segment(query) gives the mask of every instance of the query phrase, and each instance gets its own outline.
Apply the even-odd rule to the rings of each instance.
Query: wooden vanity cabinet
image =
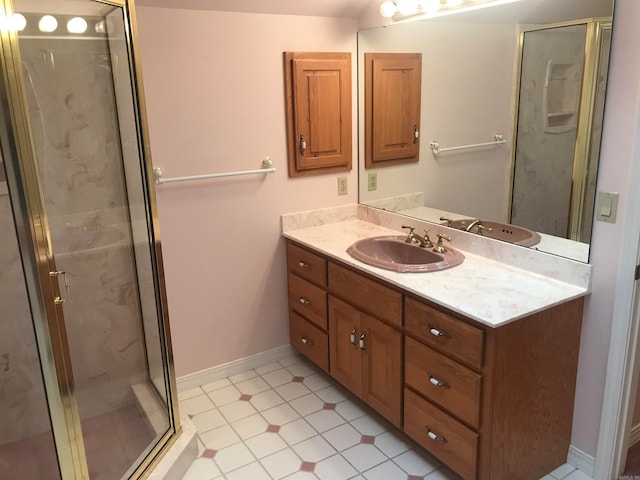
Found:
[[[327,307],[327,294],[326,290],[327,276],[327,260],[323,257],[290,242],[287,242],[287,265],[290,341],[295,348],[325,371],[329,371]]]
[[[566,462],[570,444],[583,300],[577,299],[496,328],[487,327],[408,295],[405,300],[405,383],[404,428],[406,433],[465,479],[496,480],[527,479],[536,480]]]
[[[570,443],[583,303],[579,298],[494,328],[475,321],[336,262],[287,240],[291,344],[306,356],[466,480],[537,480],[566,462]]]
[[[402,369],[401,362],[402,354],[401,347],[402,337],[400,331],[371,316],[364,313],[340,299],[329,295],[329,342],[330,372],[332,376],[396,426],[401,427],[402,409]]]

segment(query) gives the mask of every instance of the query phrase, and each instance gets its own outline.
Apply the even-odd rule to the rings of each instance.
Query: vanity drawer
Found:
[[[412,391],[405,388],[405,405],[404,428],[405,432],[422,446],[456,472],[465,480],[477,479],[477,452],[479,435]]]
[[[317,285],[326,286],[326,281],[327,263],[326,259],[294,244],[287,242],[287,270]]]
[[[290,273],[288,276],[288,289],[289,307],[301,314],[309,320],[324,330],[327,330],[327,293],[322,289],[304,280],[296,275]]]
[[[477,368],[481,368],[483,359],[484,333],[481,329],[472,326],[411,298],[405,298],[405,328],[408,333],[430,346],[470,365]]]
[[[481,383],[482,376],[409,337],[406,337],[405,346],[405,382],[409,385],[471,426],[479,427],[480,417],[480,405]]]
[[[299,351],[324,370],[328,372],[329,368],[328,343],[328,335],[311,323],[295,312],[290,310],[290,343]]]
[[[333,263],[329,261],[328,270],[328,277],[329,289],[339,297],[356,307],[390,324],[398,327],[402,325],[402,294],[364,276]]]

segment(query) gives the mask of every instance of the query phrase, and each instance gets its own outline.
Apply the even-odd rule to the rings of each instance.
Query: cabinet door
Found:
[[[395,425],[401,426],[402,381],[401,360],[401,333],[373,317],[362,314],[362,331],[360,343],[362,355],[362,399]]]
[[[329,334],[330,372],[333,377],[358,396],[362,396],[362,386],[361,351],[359,347],[359,339],[361,334],[361,320],[362,314],[355,308],[330,295],[329,298]]]
[[[289,176],[296,176],[350,170],[352,162],[351,95],[351,68],[350,53],[321,53],[285,52],[285,80],[287,87],[287,97],[289,168]]]
[[[407,54],[389,53],[385,54],[375,53],[365,53],[365,163],[367,168],[405,162],[418,161],[419,149],[421,87],[421,54],[415,53]]]

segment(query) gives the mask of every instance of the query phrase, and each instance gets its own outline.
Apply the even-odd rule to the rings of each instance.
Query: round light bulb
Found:
[[[26,19],[23,15],[19,13],[15,13],[13,16],[13,27],[14,27],[16,31],[23,31],[25,28],[27,23]]]
[[[74,17],[67,22],[67,31],[70,33],[79,33],[77,34],[83,33],[87,30],[88,24],[83,18],[79,17]]]
[[[102,21],[97,22],[95,26],[95,29],[96,33],[106,33],[106,25],[104,20],[100,20]]]
[[[412,15],[418,12],[418,5],[416,0],[398,0],[397,5],[400,14],[405,15]]]
[[[447,0],[446,2],[446,6],[450,8],[457,7],[463,4],[463,0]]]
[[[56,18],[50,15],[44,15],[40,20],[38,24],[39,30],[43,32],[52,32],[56,30],[58,25]]]
[[[396,6],[394,2],[390,0],[385,0],[380,6],[380,13],[382,17],[386,18],[390,18],[394,16],[396,12]]]

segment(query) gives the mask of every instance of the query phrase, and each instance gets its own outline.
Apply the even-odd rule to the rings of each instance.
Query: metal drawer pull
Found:
[[[310,268],[311,266],[311,265],[307,263],[302,260],[301,259],[298,263],[298,265],[302,268]]]
[[[429,324],[428,327],[431,334],[437,337],[439,337],[452,338],[451,334],[444,332],[441,331],[434,327],[433,325]]]
[[[63,276],[66,293],[66,298],[62,298],[61,296],[56,296],[53,300],[53,304],[63,304],[71,299],[70,292],[70,285],[68,279],[66,275],[66,271],[50,271],[49,274],[52,277],[57,277],[61,275]]]
[[[359,346],[361,350],[365,353],[366,353],[366,349],[365,344],[366,333],[363,333],[360,337],[359,342]]]
[[[355,346],[356,345],[356,341],[355,336],[356,336],[357,328],[356,330],[355,326],[350,335],[350,343]]]
[[[313,345],[313,341],[304,336],[301,338],[301,342],[305,345],[311,346]]]
[[[310,305],[311,303],[311,301],[303,297],[300,297],[299,300],[300,303],[304,305]]]
[[[432,440],[441,442],[446,443],[447,443],[447,439],[444,437],[439,436],[433,432],[431,430],[427,425],[426,430],[427,430],[427,434]]]
[[[430,373],[428,373],[428,375],[430,383],[438,387],[450,388],[450,384],[443,382],[440,381],[436,378]]]

